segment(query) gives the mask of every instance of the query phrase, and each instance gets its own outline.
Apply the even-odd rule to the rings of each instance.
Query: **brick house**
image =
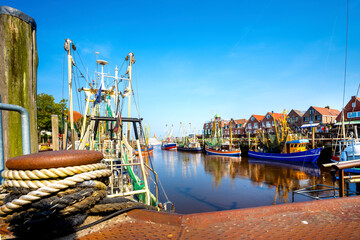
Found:
[[[222,119],[221,118],[219,114],[216,114],[214,118],[214,120],[209,121],[205,123],[204,122],[203,133],[205,137],[210,137],[212,133],[214,125],[216,125],[219,130],[220,130],[220,134],[224,134],[224,126],[228,124],[229,121]]]
[[[298,110],[292,109],[289,113],[288,115],[288,119],[289,127],[294,131],[298,130],[303,124],[303,116],[305,113],[305,111]]]
[[[260,122],[261,128],[264,132],[272,133],[275,132],[275,127],[274,118],[277,122],[277,123],[284,118],[284,114],[280,113],[274,113],[268,112],[263,118]],[[287,115],[285,113],[285,119]]]
[[[245,125],[247,121],[246,119],[236,119],[238,120],[231,119],[224,127],[224,136],[226,137],[230,137],[230,133],[229,131],[230,127],[229,126],[231,121],[232,136],[235,138],[239,138],[244,135],[245,135]]]
[[[260,127],[260,121],[265,117],[262,115],[251,115],[251,116],[248,120],[246,124],[245,129],[246,133],[254,134]]]
[[[330,107],[326,107],[324,108],[320,107],[310,106],[308,110],[304,113],[303,118],[303,124],[300,128],[309,128],[314,127],[319,128],[327,124],[331,124],[335,121],[337,116],[339,115],[340,111],[336,109],[331,109]]]
[[[353,122],[355,121],[359,121],[360,119],[360,98],[353,96],[352,96],[350,100],[346,105],[344,109],[344,120],[347,121],[348,121],[353,124],[357,122]],[[341,122],[342,118],[340,113],[336,118],[336,122]],[[348,124],[350,123],[345,123]]]

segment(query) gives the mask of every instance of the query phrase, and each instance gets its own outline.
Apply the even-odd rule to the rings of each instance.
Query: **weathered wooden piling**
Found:
[[[0,93],[2,97],[2,102],[5,103],[18,105],[23,107],[29,112],[30,122],[31,146],[31,152],[38,152],[37,120],[37,109],[36,105],[37,87],[37,71],[38,61],[36,39],[36,24],[33,18],[16,9],[5,6],[0,6]],[[15,112],[2,111],[3,121],[3,125],[5,160],[12,157],[22,155],[21,122],[20,115]]]

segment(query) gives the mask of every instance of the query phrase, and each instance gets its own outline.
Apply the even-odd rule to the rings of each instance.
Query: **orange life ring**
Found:
[[[10,170],[34,170],[54,168],[75,166],[91,164],[99,163],[103,158],[103,154],[97,151],[81,150],[68,150],[64,151],[53,151],[43,152],[25,155],[20,156],[9,159],[6,162],[6,167]]]

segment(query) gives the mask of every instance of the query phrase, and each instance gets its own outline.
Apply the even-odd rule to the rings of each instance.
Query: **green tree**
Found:
[[[67,100],[63,99],[58,103],[56,103],[54,97],[50,95],[43,93],[41,93],[37,95],[37,115],[38,129],[39,131],[46,130],[51,131],[51,115],[58,115],[60,118],[60,128],[62,128],[62,122],[61,120],[62,114],[67,115],[68,112],[67,107]]]

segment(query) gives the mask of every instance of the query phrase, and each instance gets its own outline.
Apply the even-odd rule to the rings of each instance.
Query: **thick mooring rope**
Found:
[[[36,170],[31,170],[33,171],[27,170],[26,171],[20,170],[7,170],[3,171],[1,175],[4,179],[27,180],[53,179],[54,178],[63,178],[69,176],[73,176],[73,175],[82,173],[106,168],[106,164],[97,163],[99,164],[93,164],[77,166],[61,168],[55,168]]]
[[[111,171],[107,169],[105,164],[93,164],[97,166],[89,165],[55,169],[46,169],[30,171],[20,171],[12,170],[5,172],[2,176],[6,179],[11,179],[22,180],[20,181],[6,180],[6,185],[3,186],[15,187],[17,186],[27,188],[35,188],[36,190],[30,192],[18,198],[11,201],[0,207],[0,216],[8,215],[10,213],[19,209],[28,204],[70,187],[82,182],[99,178],[111,176]],[[50,176],[54,178],[65,177],[63,176],[71,176],[57,181],[22,181],[24,179],[41,179],[40,176],[46,179]]]

